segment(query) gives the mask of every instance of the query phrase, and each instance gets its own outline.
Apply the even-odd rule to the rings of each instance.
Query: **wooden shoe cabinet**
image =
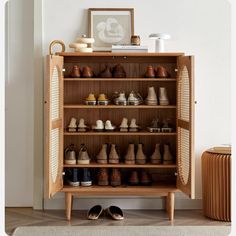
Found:
[[[45,188],[45,198],[52,198],[56,192],[65,192],[66,216],[70,221],[73,197],[88,196],[149,196],[164,197],[166,201],[166,210],[170,220],[174,219],[174,193],[180,190],[194,199],[194,177],[193,130],[193,57],[184,55],[183,53],[78,53],[61,52],[47,57],[47,74],[45,82]],[[152,186],[127,186],[113,187],[109,186],[71,187],[63,183],[64,167],[75,167],[82,168],[86,167],[94,169],[103,167],[108,168],[120,168],[121,170],[144,169],[152,174],[153,182]],[[157,165],[148,163],[144,165],[110,164],[96,164],[95,159],[103,143],[116,143],[123,157],[130,143],[143,143],[145,152],[148,158],[153,153],[156,143],[169,143],[172,153],[175,157],[175,165]],[[95,106],[84,105],[84,100],[90,92],[96,94],[105,93],[110,99],[114,91],[123,91],[127,93],[133,90],[139,92],[144,99],[147,95],[148,87],[154,86],[157,93],[160,86],[167,88],[170,105],[166,106],[155,105],[121,106],[117,105]],[[70,121],[71,117],[82,118],[91,126],[99,119],[104,120],[110,119],[114,125],[119,125],[123,117],[127,117],[129,121],[133,118],[137,118],[137,122],[144,129],[139,132],[77,132],[73,133],[67,132],[66,128]],[[82,67],[90,66],[97,75],[106,65],[113,67],[119,63],[124,67],[126,72],[127,78],[69,78],[68,75],[74,65]],[[92,159],[89,165],[63,165],[64,149],[73,142],[78,148],[83,143],[87,146],[89,154]],[[156,116],[161,119],[170,118],[175,128],[174,132],[166,133],[149,133],[146,128]],[[170,74],[170,78],[143,78],[144,74],[148,65],[155,67],[160,65],[165,66]]]

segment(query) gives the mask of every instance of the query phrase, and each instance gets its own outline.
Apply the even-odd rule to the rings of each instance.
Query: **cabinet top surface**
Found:
[[[128,53],[122,52],[118,53],[110,52],[97,52],[89,53],[71,52],[60,52],[55,54],[61,56],[67,57],[65,56],[70,56],[89,57],[97,57],[101,56],[105,57],[116,56],[124,56],[141,57],[155,57],[162,56],[166,57],[175,56],[182,56],[185,54],[182,52],[173,52],[155,53],[151,53],[153,52],[147,53]]]

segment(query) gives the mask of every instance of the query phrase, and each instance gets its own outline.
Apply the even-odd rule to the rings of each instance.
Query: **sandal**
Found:
[[[90,220],[97,220],[103,211],[102,206],[100,205],[96,205],[94,206],[89,210],[87,214],[87,218]]]
[[[124,218],[123,212],[119,207],[115,206],[110,206],[110,207],[106,209],[106,212],[113,218],[111,219],[118,220],[123,220]]]

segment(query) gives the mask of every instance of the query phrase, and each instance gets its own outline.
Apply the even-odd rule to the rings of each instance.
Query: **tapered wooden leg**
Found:
[[[169,220],[172,220],[170,221],[174,220],[174,199],[175,201],[174,196],[175,198],[174,193],[175,192],[169,192],[167,198],[167,206],[168,204],[167,209],[168,209],[167,213],[168,211]]]
[[[72,194],[70,192],[66,192],[65,195],[66,195],[65,198],[66,216],[66,219],[69,220],[71,220],[71,216],[72,204]]]

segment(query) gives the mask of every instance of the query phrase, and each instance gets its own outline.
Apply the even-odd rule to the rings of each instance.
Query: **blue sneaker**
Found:
[[[67,168],[65,171],[65,181],[71,186],[76,187],[80,185],[79,170],[78,168]]]
[[[89,169],[90,168],[84,168],[82,169],[81,178],[81,186],[91,186],[92,184],[91,173]]]

